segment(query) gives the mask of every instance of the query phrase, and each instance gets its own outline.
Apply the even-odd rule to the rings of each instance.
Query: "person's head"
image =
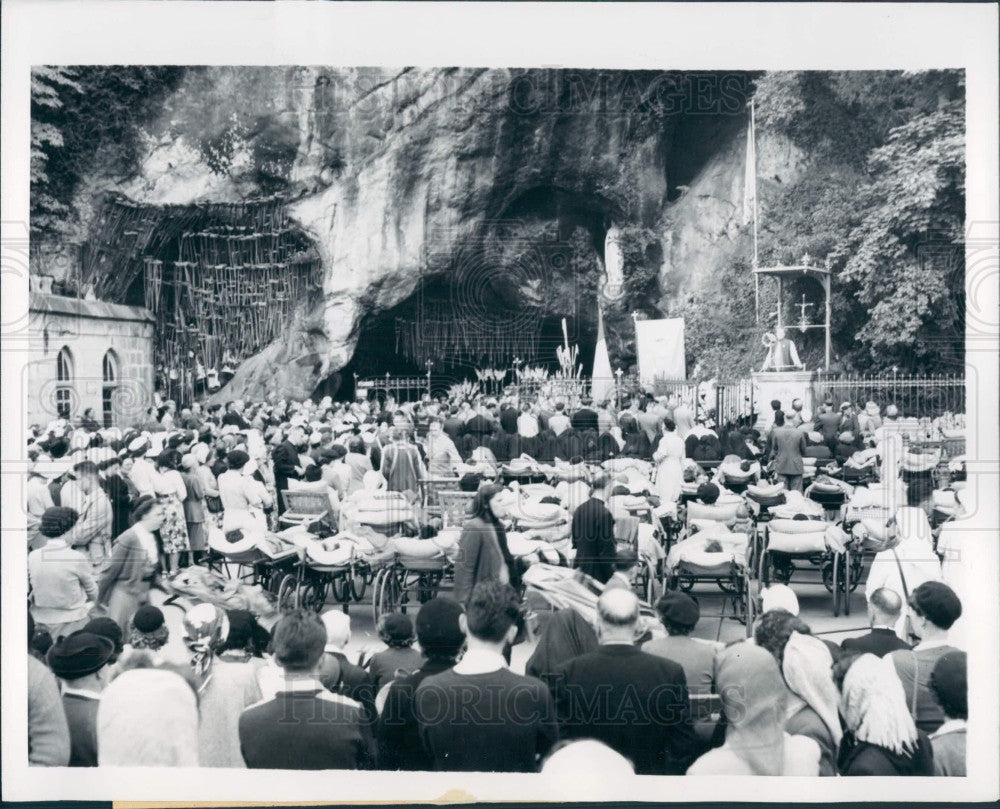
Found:
[[[304,480],[307,482],[316,482],[322,480],[322,468],[318,465],[312,464],[307,466],[304,472]]]
[[[81,461],[73,467],[74,475],[81,489],[85,494],[89,494],[100,488],[100,471],[98,465],[91,461]]]
[[[391,648],[409,648],[416,639],[412,619],[403,613],[386,613],[379,619],[377,630],[380,640]]]
[[[810,628],[796,616],[782,609],[775,609],[765,613],[755,627],[754,632],[754,637],[758,646],[765,649],[771,653],[780,666],[783,662],[785,646],[793,632],[798,632],[802,634],[810,634]]]
[[[885,414],[887,420],[897,420],[900,416],[898,407],[894,404],[891,404],[886,407]]]
[[[105,637],[80,630],[58,640],[48,651],[47,661],[53,673],[71,687],[101,691],[107,684],[109,671],[108,666],[115,654],[114,642]]]
[[[39,531],[42,536],[52,539],[58,538],[63,536],[73,529],[79,518],[78,512],[74,509],[67,507],[51,507],[45,509],[40,520]]]
[[[169,638],[169,631],[162,611],[153,605],[147,604],[138,609],[130,622],[128,643],[134,648],[141,649],[159,650],[166,644]]]
[[[919,639],[928,640],[946,636],[949,630],[962,614],[962,603],[952,588],[942,582],[928,581],[920,585],[911,592],[908,603],[910,615],[911,630]]]
[[[322,619],[325,635],[324,646],[327,651],[342,651],[350,641],[351,633],[350,616],[338,610],[331,610],[323,615]]]
[[[129,668],[115,677],[102,694],[97,713],[96,732],[100,766],[139,766],[194,767],[198,766],[198,741],[199,719],[197,695],[191,671],[168,664],[158,665],[147,652],[134,654]]]
[[[607,472],[601,470],[594,473],[591,479],[590,484],[591,490],[594,495],[607,495],[613,482],[613,477]]]
[[[697,492],[697,499],[701,502],[707,505],[713,505],[718,501],[720,494],[720,490],[718,486],[710,481],[699,485]]]
[[[124,651],[124,635],[120,626],[117,621],[109,617],[99,617],[91,620],[84,626],[83,631],[92,634],[101,636],[106,638],[112,642],[114,646],[114,654],[109,663],[113,664]]]
[[[472,500],[470,508],[471,516],[493,522],[498,521],[507,512],[503,497],[497,498],[504,490],[504,486],[494,483],[489,483],[481,486]]]
[[[780,400],[772,400],[770,403],[771,408],[775,413],[782,412],[782,404]]]
[[[662,624],[670,636],[687,635],[695,628],[700,617],[700,609],[696,601],[686,594],[675,590],[667,590],[656,603],[656,609]]]
[[[443,431],[443,420],[440,418],[435,416],[430,419],[428,423],[428,433],[433,436],[439,436]]]
[[[154,496],[143,496],[133,506],[131,514],[131,524],[140,524],[149,531],[157,531],[161,526],[165,517],[164,509]]]
[[[779,341],[784,339],[786,335],[785,329],[779,326],[775,330],[775,335]]]
[[[408,435],[408,429],[403,426],[394,426],[391,431],[390,435],[392,442],[406,442]]]
[[[465,611],[459,603],[445,596],[437,596],[421,606],[416,619],[416,634],[423,654],[430,659],[455,660],[465,645],[465,632],[460,619]]]
[[[156,464],[157,468],[161,470],[172,471],[179,470],[181,458],[181,453],[174,449],[164,449],[157,457]]]
[[[239,472],[243,471],[250,460],[249,454],[242,450],[234,450],[227,453],[225,457],[227,466],[231,470]]]
[[[803,409],[803,401],[799,398],[794,398],[791,404],[792,410],[800,414]]]
[[[468,602],[465,614],[460,617],[460,626],[469,638],[470,644],[501,649],[515,640],[522,617],[516,591],[508,584],[504,584],[497,581],[486,581],[476,585],[473,589]]]
[[[738,642],[718,651],[715,667],[715,689],[721,698],[728,724],[726,741],[732,752],[745,762],[755,775],[781,775],[784,763],[779,753],[784,736],[785,708],[788,691],[777,663],[768,651],[750,643]]]
[[[639,599],[631,590],[620,589],[606,590],[599,598],[597,605],[597,633],[599,641],[603,644],[612,643],[632,643],[636,640],[639,617]]]
[[[676,429],[676,423],[672,419],[668,418],[664,420],[663,424],[665,432],[674,432]]]
[[[561,401],[557,401],[555,404],[555,411],[559,414],[563,413],[565,409],[565,404]]]
[[[327,643],[327,629],[318,615],[310,610],[295,610],[284,615],[275,626],[272,637],[272,648],[275,662],[288,673],[309,673],[314,671],[322,656]],[[344,615],[336,610],[333,614]]]
[[[965,652],[955,650],[942,655],[935,664],[930,677],[930,689],[948,719],[968,719],[967,656]]]
[[[841,690],[840,713],[848,730],[852,732],[857,740],[886,748],[897,754],[904,754],[914,751],[918,738],[917,729],[911,716],[902,683],[891,659],[887,656],[882,658],[866,653],[854,660],[844,676]]]
[[[785,415],[783,411],[779,409],[775,411],[774,418],[774,423],[776,427],[782,427],[785,423]]]
[[[888,588],[879,588],[873,592],[868,601],[868,613],[870,626],[893,627],[898,620],[903,608],[903,598],[896,592]]]

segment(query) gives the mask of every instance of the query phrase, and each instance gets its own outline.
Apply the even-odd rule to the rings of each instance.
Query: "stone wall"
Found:
[[[104,359],[109,350],[113,352],[117,377],[111,397],[110,421],[114,425],[123,427],[139,420],[153,398],[153,317],[146,309],[48,295],[32,294],[29,305],[29,331],[30,361],[26,368],[27,423],[45,424],[57,417],[57,389],[62,386],[70,387],[70,416],[78,419],[88,407],[93,408],[97,422],[103,422],[104,378]],[[68,351],[72,378],[65,384],[57,381],[57,357],[64,348]]]

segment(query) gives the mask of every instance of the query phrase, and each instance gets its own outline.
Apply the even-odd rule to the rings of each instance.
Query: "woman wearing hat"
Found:
[[[218,486],[223,508],[223,530],[227,532],[239,529],[249,530],[262,535],[267,531],[267,522],[264,510],[273,506],[273,500],[264,485],[253,477],[256,465],[245,451],[233,450],[227,454],[226,459],[229,469],[218,476]]]
[[[169,638],[169,630],[165,622],[165,618],[161,610],[154,606],[147,604],[139,608],[131,619],[128,640],[129,645],[134,649],[146,649],[154,652],[164,648]]]
[[[843,679],[840,712],[847,730],[840,747],[838,763],[840,774],[846,776],[930,776],[934,774],[931,744],[925,734],[917,729],[909,712],[903,687],[890,660],[866,653],[854,660]]]
[[[724,744],[704,754],[686,771],[688,775],[814,776],[819,774],[820,748],[813,739],[788,733],[785,728],[787,689],[774,657],[765,649],[746,643],[740,643],[721,651],[718,656],[716,672],[717,691],[721,696],[727,723]]]
[[[160,530],[164,520],[164,509],[156,498],[141,498],[135,505],[132,512],[133,526],[115,540],[111,557],[98,587],[97,602],[107,606],[110,617],[117,621],[125,634],[129,632],[131,619],[140,606],[148,602],[149,591],[157,570],[159,557],[154,532]]]
[[[156,461],[156,471],[158,475],[154,479],[154,489],[158,501],[163,508],[164,520],[159,532],[166,563],[163,567],[167,573],[177,570],[180,554],[190,550],[190,545],[183,503],[187,496],[187,490],[179,470],[181,455],[177,450],[167,449],[160,453]]]

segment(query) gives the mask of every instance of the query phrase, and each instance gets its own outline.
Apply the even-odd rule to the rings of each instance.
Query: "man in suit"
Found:
[[[623,589],[611,589],[600,595],[597,607],[597,634],[601,645],[597,650],[572,659],[557,669],[550,683],[560,723],[560,739],[593,738],[606,744],[633,762],[637,774],[682,775],[704,749],[692,727],[685,674],[681,666],[673,661],[642,652],[635,645],[639,630],[639,602],[634,593]]]
[[[840,644],[844,652],[857,653],[869,653],[882,657],[891,652],[901,649],[911,649],[909,645],[898,637],[894,628],[900,616],[903,606],[903,601],[900,595],[893,590],[886,588],[879,588],[873,592],[868,601],[868,613],[871,630],[867,635],[846,639]]]
[[[579,432],[592,431],[598,433],[599,425],[597,413],[590,406],[592,402],[590,397],[586,396],[581,399],[581,407],[575,412],[571,418],[571,424],[573,428]]]
[[[245,430],[250,428],[250,424],[245,419],[242,414],[244,404],[241,400],[237,400],[226,403],[226,411],[222,418],[222,425],[234,425],[240,430]]]
[[[803,459],[806,449],[806,438],[804,432],[785,424],[785,414],[780,410],[775,412],[774,428],[768,438],[766,455],[771,460],[774,471],[782,477],[788,489],[802,492],[804,468]]]
[[[350,616],[337,609],[326,612],[322,617],[326,635],[326,641],[323,654],[318,664],[317,678],[328,691],[341,695],[355,701],[363,707],[366,718],[371,724],[377,720],[378,714],[375,703],[376,691],[374,681],[368,671],[350,662],[344,651],[351,639]]]
[[[579,506],[574,513],[571,528],[572,543],[576,551],[574,566],[604,584],[610,579],[614,571],[616,548],[614,537],[614,519],[606,504],[610,492],[611,476],[604,472],[598,472],[591,483],[591,497]]]
[[[283,670],[284,676],[281,688],[273,699],[258,703],[243,710],[238,724],[241,753],[248,768],[279,769],[356,769],[373,768],[376,755],[374,737],[361,705],[355,701],[324,689],[317,676],[326,641],[326,632],[322,621],[314,612],[302,610],[286,614],[275,627],[272,642],[275,660]]]
[[[278,501],[279,515],[283,513],[285,509],[284,501],[279,494],[289,488],[288,483],[290,479],[301,480],[304,474],[304,470],[301,465],[299,453],[306,443],[305,433],[301,427],[295,426],[290,429],[284,441],[274,449],[272,456],[276,492],[278,493]]]

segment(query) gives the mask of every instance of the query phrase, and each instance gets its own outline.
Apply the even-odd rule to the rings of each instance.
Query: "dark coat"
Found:
[[[475,585],[481,582],[501,579],[501,568],[506,567],[510,579],[509,556],[505,540],[501,540],[500,536],[492,524],[481,518],[473,518],[466,521],[463,527],[458,546],[459,550],[454,566],[454,585],[453,598],[463,605],[467,602]]]
[[[892,629],[880,628],[873,630],[866,635],[846,639],[841,643],[841,647],[845,653],[870,653],[880,657],[897,650],[912,648],[909,644],[905,643]]]
[[[450,669],[454,664],[453,660],[428,659],[419,670],[408,676],[393,682],[387,693],[384,707],[378,721],[376,738],[378,743],[380,768],[390,770],[424,771],[433,769],[433,759],[423,746],[420,736],[418,723],[413,711],[413,698],[418,686],[428,677]]]
[[[571,417],[571,424],[573,428],[579,432],[583,432],[592,431],[598,434],[599,430],[599,423],[597,413],[589,408],[582,408],[574,413]]]
[[[605,645],[594,651],[575,658],[558,668],[551,683],[560,725],[560,738],[593,738],[608,745],[632,761],[638,774],[681,775],[705,749],[692,728],[685,674],[681,666],[670,660],[645,653],[630,645]]]
[[[579,506],[574,513],[571,528],[572,543],[576,550],[574,566],[602,583],[606,583],[613,573],[616,548],[614,537],[614,519],[603,500],[592,497]]]
[[[342,653],[327,651],[321,659],[318,678],[327,691],[345,696],[361,704],[368,722],[374,723],[378,716],[375,701],[376,694],[374,681],[368,671],[352,663]]]
[[[274,449],[272,456],[276,491],[279,496],[279,512],[284,512],[284,502],[279,493],[288,489],[288,480],[301,478],[295,468],[300,466],[299,454],[296,447],[288,441],[284,441]]]
[[[929,739],[924,732],[918,730],[918,739],[917,748],[913,755],[901,755],[882,747],[865,742],[858,742],[852,739],[849,734],[845,736],[840,749],[838,767],[840,774],[844,776],[934,776],[933,753]]]

